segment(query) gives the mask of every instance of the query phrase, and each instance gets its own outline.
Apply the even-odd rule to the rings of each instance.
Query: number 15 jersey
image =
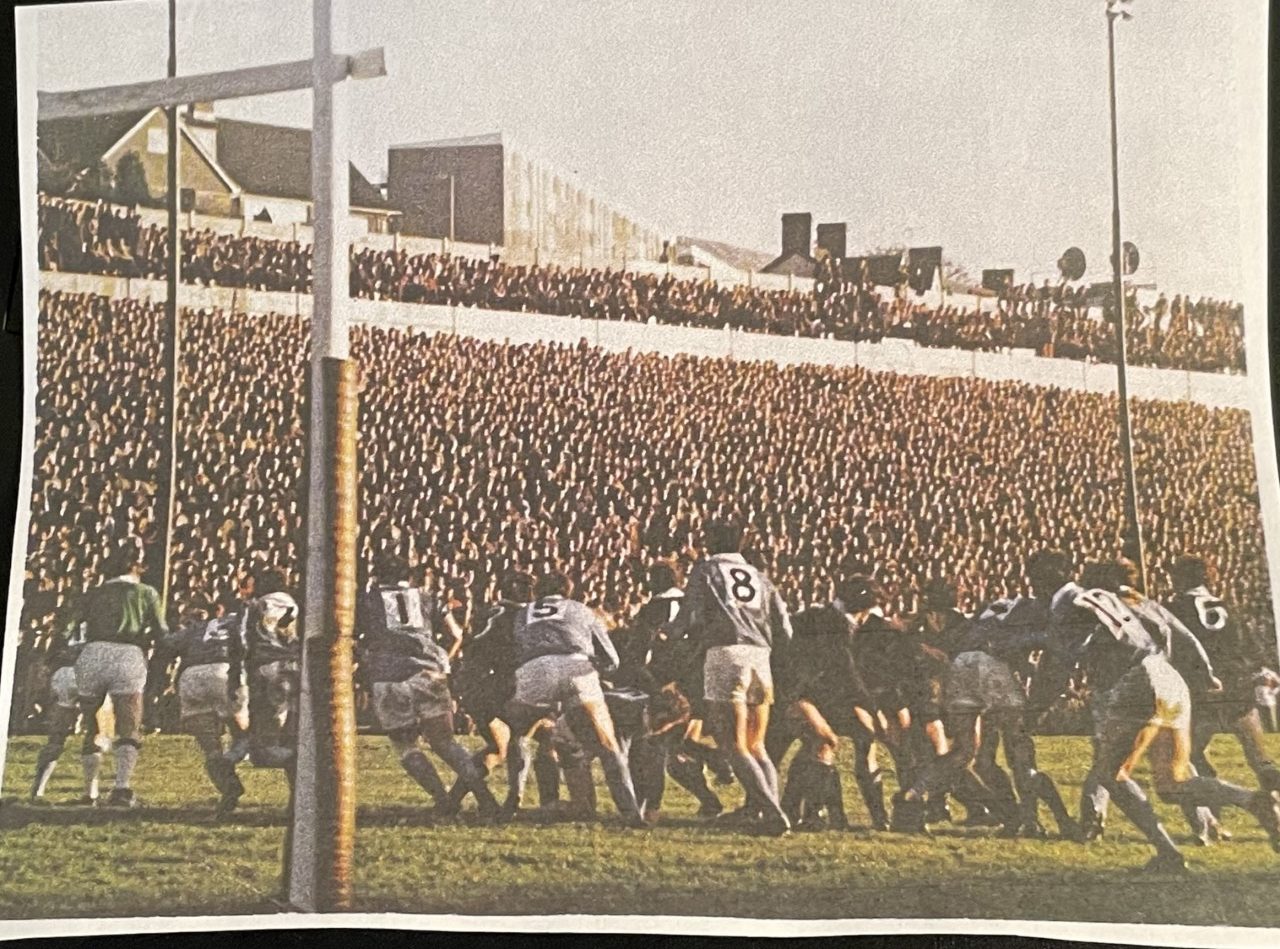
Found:
[[[784,602],[769,579],[737,553],[720,553],[701,560],[691,571],[683,606],[675,622],[676,630],[687,633],[705,648],[736,645],[750,645],[771,648],[780,641],[783,645],[793,637],[790,618]]]

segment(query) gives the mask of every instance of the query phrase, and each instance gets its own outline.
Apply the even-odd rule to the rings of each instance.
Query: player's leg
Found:
[[[510,736],[506,751],[506,765],[508,786],[507,797],[503,803],[501,816],[507,819],[513,818],[519,810],[532,759],[531,748],[533,733],[547,713],[547,708],[528,705],[513,698],[504,710],[503,719],[508,727]]]
[[[1147,866],[1152,869],[1180,870],[1186,867],[1184,859],[1157,816],[1147,796],[1132,777],[1132,772],[1159,732],[1158,727],[1119,717],[1103,719],[1103,732],[1098,736],[1095,764],[1098,781],[1115,803],[1156,849],[1156,856]]]
[[[81,689],[79,702],[81,715],[85,724],[85,733],[82,745],[81,761],[85,787],[85,791],[80,800],[81,804],[96,805],[99,795],[99,776],[103,754],[103,746],[99,744],[99,738],[97,726],[98,714],[106,699],[105,695],[95,696],[87,695]]]
[[[1190,761],[1191,738],[1189,727],[1162,727],[1152,744],[1150,758],[1157,790],[1163,799],[1187,809],[1205,807],[1216,810],[1229,806],[1237,807],[1252,814],[1266,833],[1274,849],[1280,853],[1280,791],[1261,790],[1256,792],[1222,780],[1197,775]]]
[[[669,750],[667,761],[667,773],[682,787],[691,793],[699,803],[698,817],[714,818],[723,812],[723,804],[707,782],[706,771],[708,764],[723,766],[723,760],[718,753],[690,736],[701,735],[701,720],[692,719],[682,734],[678,731],[668,732]]]
[[[204,759],[205,772],[220,796],[226,796],[230,790],[231,764],[225,757],[221,739],[222,731],[222,723],[213,711],[200,711],[189,714],[184,714],[182,718],[182,729],[193,738]]]
[[[629,770],[627,759],[617,738],[609,712],[601,694],[599,699],[583,694],[586,690],[578,687],[578,703],[566,709],[565,714],[573,733],[588,751],[600,759],[607,785],[616,808],[626,824],[643,824]]]
[[[543,729],[548,738],[540,747],[540,753],[546,752],[545,760],[551,762],[553,768],[546,777],[551,782],[547,788],[543,786],[544,776],[538,772],[540,803],[540,810],[547,820],[561,814],[571,821],[593,822],[597,819],[598,801],[591,766],[592,758],[584,744],[577,739],[565,716],[560,716],[551,728]],[[559,799],[559,776],[562,771],[568,796],[568,808],[562,812],[558,809]],[[539,759],[534,760],[536,773]]]
[[[116,738],[113,746],[116,766],[115,782],[108,803],[114,806],[131,807],[136,805],[136,799],[131,788],[131,779],[139,758],[142,737],[143,691],[139,690],[125,693],[113,693],[111,697],[115,721]],[[145,680],[145,664],[143,675]]]
[[[884,801],[883,774],[879,768],[874,731],[867,725],[862,716],[858,716],[858,723],[853,732],[855,781],[868,812],[873,830],[888,830],[890,826],[889,813]]]
[[[431,751],[447,763],[467,790],[475,796],[482,821],[492,819],[498,810],[498,804],[484,780],[483,776],[472,757],[456,740],[452,713],[448,705],[448,693],[445,685],[443,705],[437,698],[427,707],[419,706],[419,711],[425,715],[420,720],[420,733],[427,743]],[[452,807],[454,798],[446,792],[437,802],[437,808],[442,815],[457,813],[457,809]]]
[[[404,771],[430,796],[437,807],[441,806],[447,799],[447,791],[435,767],[419,746],[419,728],[415,723],[388,730],[388,736],[392,747]]]
[[[1280,790],[1280,768],[1266,751],[1264,740],[1264,731],[1261,716],[1257,707],[1251,707],[1231,722],[1231,729],[1238,738],[1246,760],[1256,775],[1262,788],[1273,791]]]
[[[38,754],[30,797],[33,802],[42,800],[67,739],[73,732],[80,713],[74,668],[69,666],[54,671],[49,684],[49,690],[52,701],[46,725],[46,742]],[[86,720],[86,726],[96,740],[96,718],[92,723]]]

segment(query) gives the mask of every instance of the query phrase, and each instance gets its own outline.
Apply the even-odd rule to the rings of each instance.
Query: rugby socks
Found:
[[[707,783],[704,767],[700,760],[681,754],[674,754],[669,757],[666,770],[677,783],[691,793],[697,800],[702,808],[709,810],[719,810],[723,804]]]
[[[611,796],[617,809],[624,819],[629,821],[639,819],[640,814],[625,757],[618,751],[602,747],[600,754],[600,759]]]
[[[762,752],[758,755],[753,755],[768,788],[770,801],[776,803],[779,798],[780,791],[779,787],[780,783],[777,770],[772,761],[767,754]]]
[[[532,767],[539,798],[539,807],[547,808],[560,800],[560,764],[554,755],[540,748],[533,758]]]
[[[848,826],[848,822],[844,807],[842,785],[835,764],[816,763],[814,780],[821,802],[827,807],[830,826],[842,829]]]
[[[129,789],[131,776],[136,766],[139,754],[139,749],[135,743],[127,740],[117,742],[115,749],[115,756],[116,766],[115,789]]]
[[[1114,781],[1110,795],[1133,824],[1139,828],[1161,855],[1178,855],[1178,849],[1159,820],[1149,801],[1137,783],[1132,778]]]
[[[423,752],[418,749],[412,749],[405,752],[401,757],[401,764],[404,769],[431,797],[438,804],[447,798],[447,791],[442,782],[437,771]]]
[[[889,816],[884,802],[883,781],[882,771],[878,769],[870,772],[855,774],[857,784],[869,813],[873,828],[878,829],[886,829],[889,825]]]
[[[474,795],[482,812],[491,812],[497,809],[497,803],[485,782],[483,773],[472,757],[461,745],[455,741],[449,743],[441,756],[456,773],[466,789]],[[442,806],[447,808],[452,801],[452,796],[446,793]]]
[[[43,796],[54,771],[64,746],[64,742],[60,741],[56,742],[51,741],[42,747],[37,757],[36,770],[31,794],[33,798],[39,798]]]
[[[91,799],[96,799],[99,794],[99,772],[101,767],[102,755],[99,751],[82,755],[81,759],[86,789],[86,796]]]
[[[818,763],[801,753],[796,756],[788,770],[785,789],[781,799],[781,805],[784,812],[793,823],[799,821],[803,815],[806,802],[816,803],[812,779],[813,772]]]
[[[745,792],[748,802],[762,809],[766,809],[781,814],[781,808],[777,798],[772,792],[768,779],[762,769],[759,760],[750,754],[733,751],[732,756],[734,771]]]
[[[1186,801],[1187,807],[1205,807],[1216,810],[1230,805],[1248,810],[1254,799],[1254,792],[1220,779],[1196,776],[1178,783],[1175,795],[1168,795]]]

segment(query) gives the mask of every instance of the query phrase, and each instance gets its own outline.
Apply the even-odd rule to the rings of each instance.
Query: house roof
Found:
[[[683,250],[687,248],[696,247],[734,268],[743,271],[759,271],[769,264],[772,258],[769,253],[722,242],[694,237],[681,236],[676,239],[677,250]]]
[[[784,275],[789,274],[796,277],[812,278],[816,272],[817,266],[816,260],[808,255],[793,252],[778,257],[760,269],[764,273]]]
[[[37,122],[37,141],[39,149],[51,164],[69,168],[76,173],[95,164],[114,145],[151,112],[150,108],[82,117],[49,119]]]
[[[311,130],[217,117],[216,160],[243,190],[252,194],[311,201]],[[379,210],[391,210],[377,188],[352,164],[350,168],[350,204],[354,207]]]

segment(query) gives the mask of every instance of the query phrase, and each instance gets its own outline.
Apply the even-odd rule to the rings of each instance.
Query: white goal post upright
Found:
[[[355,588],[356,500],[356,371],[348,356],[349,169],[342,81],[385,76],[381,47],[350,55],[333,53],[335,27],[345,0],[313,0],[314,57],[308,60],[88,89],[37,93],[38,119],[82,117],[158,107],[175,110],[185,104],[308,89],[313,93],[312,176],[314,208],[314,288],[311,356],[308,386],[307,531],[302,612],[303,653],[298,752],[286,843],[285,899],[292,908],[307,911],[346,909],[351,900],[351,854],[354,841],[354,714],[351,643]],[[177,267],[169,267],[169,299],[177,302]]]
[[[336,32],[341,37],[342,0],[313,0],[313,73],[312,190],[314,211],[313,304],[310,331],[306,497],[306,547],[303,576],[301,689],[296,767],[286,851],[287,903],[303,912],[350,909],[355,822],[355,714],[353,688],[353,644],[357,502],[356,435],[357,366],[349,358],[349,161],[343,87],[326,81]]]

